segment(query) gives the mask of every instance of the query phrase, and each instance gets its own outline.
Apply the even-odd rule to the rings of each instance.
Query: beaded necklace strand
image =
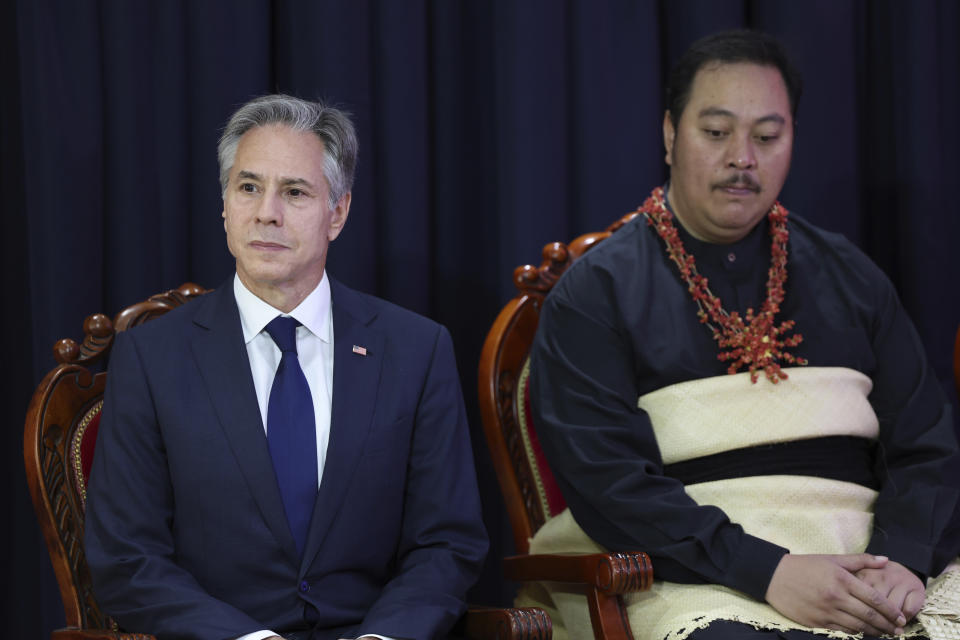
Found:
[[[656,187],[639,210],[663,240],[669,257],[677,266],[698,309],[697,314],[701,322],[709,327],[721,350],[717,357],[722,361],[731,361],[727,370],[732,376],[742,367],[748,367],[752,384],[756,383],[761,369],[773,384],[789,377],[781,368],[780,361],[801,366],[808,364],[806,359],[796,357],[786,350],[800,344],[803,339],[801,334],[784,337],[796,324],[793,320],[784,321],[778,326],[774,326],[774,316],[779,312],[784,296],[784,286],[787,276],[787,243],[789,234],[786,223],[789,212],[776,201],[768,214],[771,239],[771,264],[768,272],[767,295],[759,313],[755,315],[752,308],[748,308],[744,318],[737,312],[728,313],[723,307],[719,298],[710,291],[707,279],[698,273],[693,256],[687,253],[672,221],[673,215],[666,208],[663,187]]]

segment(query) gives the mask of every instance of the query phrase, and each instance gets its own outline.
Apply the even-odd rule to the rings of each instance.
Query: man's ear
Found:
[[[672,166],[672,154],[676,133],[671,116],[670,110],[666,110],[664,114],[663,125],[662,124],[665,150],[665,163]]]
[[[328,240],[331,241],[335,240],[342,230],[346,222],[350,207],[352,196],[352,192],[347,192],[339,201],[331,212],[331,218],[328,233]]]

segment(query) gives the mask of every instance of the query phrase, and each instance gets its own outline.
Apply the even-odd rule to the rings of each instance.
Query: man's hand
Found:
[[[875,588],[894,606],[900,609],[907,621],[912,620],[924,605],[925,601],[925,588],[923,582],[912,572],[904,566],[894,561],[889,561],[883,568],[865,568],[855,572],[856,577],[869,586]]]
[[[866,570],[882,571],[888,564],[888,558],[866,554],[830,555],[802,555],[786,554],[781,560],[771,580],[766,596],[767,602],[783,615],[806,626],[873,635],[902,635],[906,619],[903,612],[886,597],[887,593],[866,583],[854,574],[859,571]]]

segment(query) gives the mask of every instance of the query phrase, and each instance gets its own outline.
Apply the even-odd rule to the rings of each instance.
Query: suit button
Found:
[[[299,589],[301,593],[305,593],[309,592],[310,588],[310,584],[306,581],[302,581],[299,586]]]

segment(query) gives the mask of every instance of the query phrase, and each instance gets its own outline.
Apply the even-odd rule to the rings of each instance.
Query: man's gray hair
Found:
[[[324,144],[324,161],[323,172],[328,184],[331,209],[352,189],[358,149],[357,137],[348,113],[326,105],[322,101],[312,102],[281,94],[258,97],[241,106],[230,118],[219,141],[218,156],[222,194],[225,195],[239,142],[242,136],[253,127],[279,124],[288,126],[294,130],[313,132]]]

